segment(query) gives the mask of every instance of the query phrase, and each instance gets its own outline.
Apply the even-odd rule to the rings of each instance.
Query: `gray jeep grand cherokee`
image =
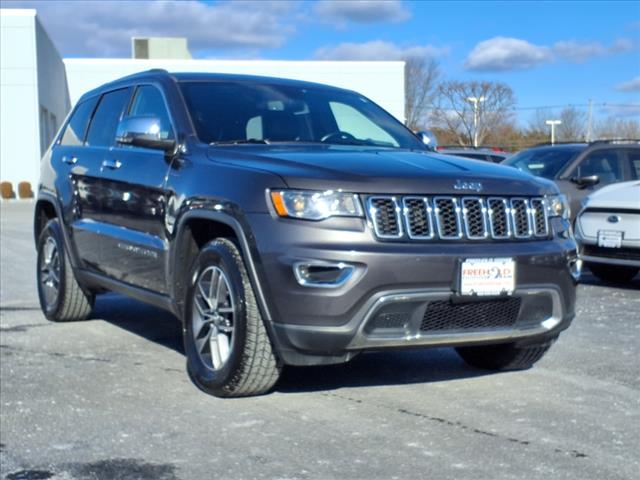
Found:
[[[365,350],[407,347],[453,346],[470,365],[495,370],[528,368],[539,359],[574,317],[575,283],[579,266],[564,204],[553,183],[507,167],[431,154],[409,130],[378,106],[357,93],[321,85],[279,79],[226,75],[171,73],[155,70],[117,80],[83,95],[43,159],[34,226],[38,252],[37,269],[40,302],[46,317],[57,322],[88,318],[96,295],[109,291],[119,292],[171,311],[183,322],[188,373],[199,388],[217,396],[259,395],[274,386],[284,365],[317,365],[344,362]]]

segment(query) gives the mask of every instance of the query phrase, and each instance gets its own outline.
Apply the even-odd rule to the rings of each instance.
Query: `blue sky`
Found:
[[[596,113],[640,117],[640,2],[588,1],[558,2],[486,2],[320,1],[207,2],[191,1],[169,2],[3,2],[3,6],[36,7],[45,26],[64,57],[125,57],[130,55],[130,36],[186,36],[195,58],[328,59],[397,59],[409,55],[433,57],[440,63],[444,78],[504,81],[513,88],[520,108],[566,105],[585,105],[590,97],[596,104],[609,103],[609,108],[596,107]],[[526,117],[528,110],[521,110],[521,118]],[[615,105],[636,105],[630,108]]]

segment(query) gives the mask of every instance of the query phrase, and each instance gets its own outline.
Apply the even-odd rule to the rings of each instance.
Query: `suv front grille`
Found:
[[[504,299],[486,300],[463,303],[452,303],[448,300],[431,301],[428,305],[420,326],[420,332],[442,331],[479,330],[479,329],[512,327],[517,321],[519,314],[521,301],[521,297],[511,297]]]
[[[498,239],[526,239],[548,237],[549,227],[544,198],[502,197],[467,197],[439,196],[431,197],[409,196],[400,198],[392,196],[373,196],[368,198],[368,212],[377,237],[383,239],[428,240],[432,239],[453,240],[467,239],[471,240]]]

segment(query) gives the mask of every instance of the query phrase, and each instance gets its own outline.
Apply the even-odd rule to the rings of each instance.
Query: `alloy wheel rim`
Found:
[[[47,308],[54,305],[58,297],[60,285],[60,257],[56,241],[52,237],[48,237],[43,247],[40,265],[40,282],[42,286],[42,290]]]
[[[208,369],[215,371],[220,369],[225,365],[231,354],[233,347],[233,338],[235,325],[236,309],[228,276],[219,268],[211,265],[199,275],[193,297],[192,322],[192,332],[196,350],[200,359]]]

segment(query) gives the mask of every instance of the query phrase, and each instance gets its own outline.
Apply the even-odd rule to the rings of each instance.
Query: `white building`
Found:
[[[38,180],[40,158],[71,108],[83,93],[122,76],[153,68],[161,68],[175,72],[208,72],[248,74],[289,78],[327,84],[360,92],[380,105],[400,120],[404,122],[404,61],[377,62],[276,61],[256,60],[245,61],[176,59],[62,59],[39,22],[35,10],[17,10],[1,9],[1,49],[0,65],[1,75],[0,106],[1,111],[0,140],[0,180],[12,182],[15,189],[19,181],[29,181],[36,188]]]

